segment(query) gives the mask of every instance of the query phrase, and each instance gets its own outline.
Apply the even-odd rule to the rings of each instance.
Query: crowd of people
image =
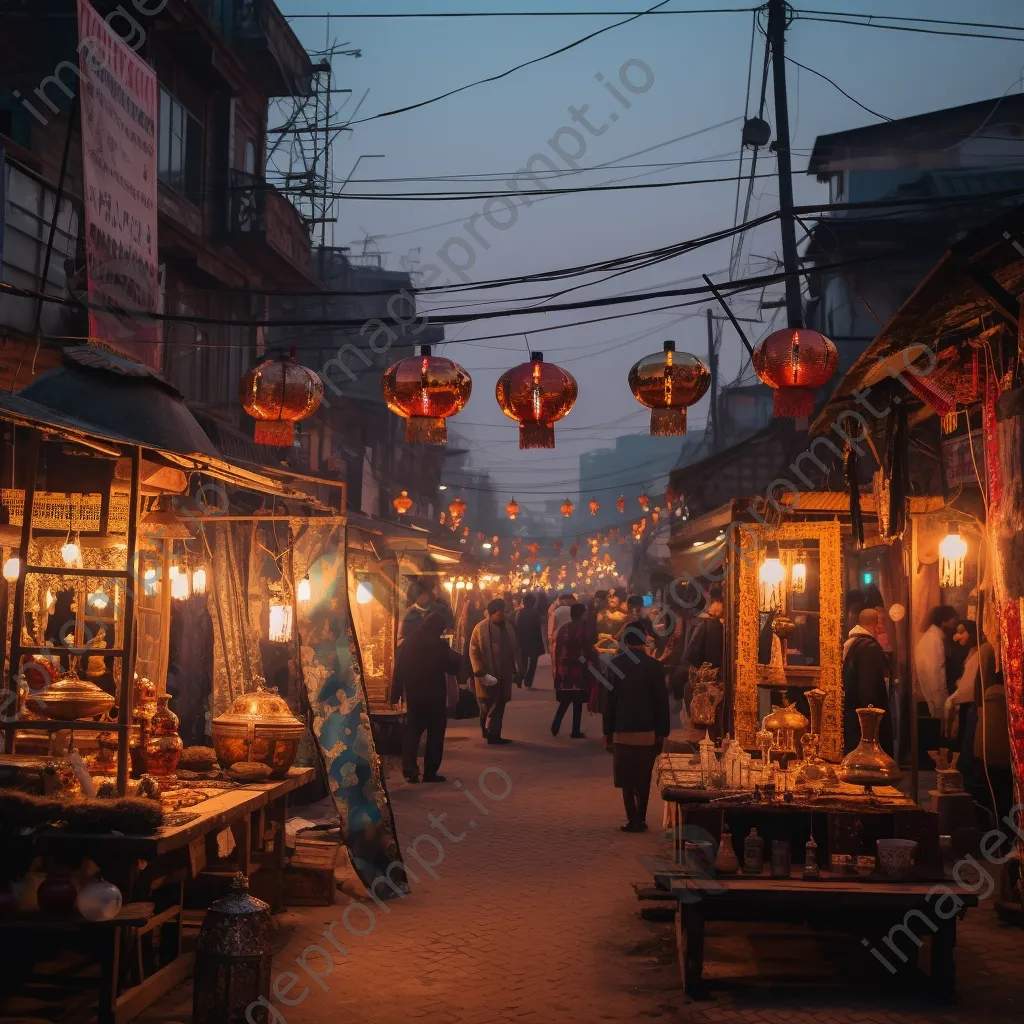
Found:
[[[552,596],[542,590],[495,598],[477,589],[464,598],[457,623],[429,582],[415,587],[401,625],[392,686],[392,700],[406,702],[406,723],[403,741],[403,773],[408,782],[444,782],[440,771],[448,711],[458,699],[458,682],[473,684],[482,739],[491,746],[513,742],[503,735],[504,713],[515,687],[533,688],[539,657],[550,653],[556,703],[550,731],[556,738],[571,711],[570,739],[586,739],[582,726],[584,707],[599,717],[606,747],[612,754],[614,784],[622,791],[626,819],[623,832],[646,831],[646,812],[654,762],[671,730],[669,692],[681,700],[685,686],[683,678],[689,659],[700,658],[720,667],[724,653],[720,601],[712,601],[688,633],[678,617],[670,630],[655,630],[643,597],[618,588],[598,591],[585,603],[569,590]],[[426,732],[422,776],[419,769],[418,749]],[[449,630],[454,632],[454,649],[444,635]]]

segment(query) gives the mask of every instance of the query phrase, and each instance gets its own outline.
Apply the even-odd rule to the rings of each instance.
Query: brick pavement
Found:
[[[517,742],[504,748],[483,745],[474,721],[450,723],[444,766],[447,785],[407,785],[394,765],[389,776],[403,850],[414,845],[433,866],[433,878],[412,857],[408,863],[421,878],[410,897],[385,904],[339,904],[330,908],[296,908],[277,916],[279,947],[274,964],[280,991],[294,1006],[277,1001],[278,1021],[453,1024],[627,1021],[636,1019],[803,1024],[963,1021],[963,1010],[944,1011],[885,984],[881,969],[865,971],[864,958],[845,946],[822,959],[820,946],[778,928],[760,926],[708,935],[709,977],[727,975],[711,1001],[694,1004],[681,993],[671,925],[641,921],[630,882],[650,880],[638,859],[664,850],[657,832],[637,836],[618,833],[622,806],[610,780],[610,759],[601,746],[597,719],[584,715],[585,740],[569,740],[567,721],[557,740],[547,729],[555,703],[549,690],[516,691],[505,719],[505,734]],[[991,912],[973,912],[962,927],[958,956],[963,1000],[971,1020],[1019,1020],[1024,1001],[1024,963],[1018,931],[998,927]],[[185,986],[144,1017],[147,1023],[187,1020],[191,994]],[[788,982],[781,975],[830,968],[829,984],[809,986],[805,978]],[[661,822],[661,804],[655,795],[648,815],[652,825]],[[432,827],[427,815],[440,815],[451,839]],[[343,956],[323,934],[339,921],[332,934],[346,948]],[[550,686],[550,672],[542,665],[537,686]],[[507,798],[491,800],[481,790],[501,795],[509,785]],[[835,966],[846,985],[834,986]],[[353,936],[343,922],[366,935]]]

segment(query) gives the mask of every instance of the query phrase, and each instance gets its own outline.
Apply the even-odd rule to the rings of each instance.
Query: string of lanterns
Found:
[[[447,419],[463,411],[472,393],[472,378],[462,366],[450,359],[432,355],[430,345],[424,345],[418,354],[398,360],[382,374],[382,394],[389,410],[406,420],[405,441],[410,444],[447,444]],[[752,364],[759,379],[774,390],[773,410],[776,417],[801,418],[813,414],[815,393],[838,369],[838,352],[833,342],[819,332],[800,327],[775,331],[762,340],[753,353]],[[240,401],[246,412],[256,420],[255,442],[282,447],[294,444],[294,425],[315,413],[323,398],[323,383],[316,373],[296,362],[294,351],[264,361],[246,373],[240,381]],[[498,380],[494,394],[501,411],[519,424],[519,449],[551,449],[555,447],[554,425],[571,412],[578,396],[578,383],[570,373],[533,350],[528,361],[508,369]],[[710,388],[711,374],[702,359],[688,352],[677,352],[674,341],[665,340],[662,351],[640,358],[627,373],[627,383],[637,402],[651,409],[650,432],[651,436],[680,436],[687,432],[687,409],[702,399]]]

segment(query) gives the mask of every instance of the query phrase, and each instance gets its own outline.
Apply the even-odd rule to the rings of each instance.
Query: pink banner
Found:
[[[159,370],[162,360],[160,323],[144,314],[159,311],[157,228],[157,125],[158,87],[155,72],[107,24],[86,0],[78,0],[79,56],[88,298],[91,305],[112,307],[119,311],[89,309],[89,339]]]

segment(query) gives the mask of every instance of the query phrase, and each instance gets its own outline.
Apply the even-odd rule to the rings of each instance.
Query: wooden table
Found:
[[[55,857],[82,849],[122,891],[126,900],[147,898],[155,891],[176,886],[176,895],[135,932],[136,945],[135,984],[122,988],[115,969],[115,994],[110,1005],[110,1016],[99,1018],[105,1024],[126,1024],[190,974],[195,954],[182,950],[182,922],[185,884],[198,878],[229,877],[239,870],[250,877],[258,871],[269,888],[261,888],[274,909],[280,906],[286,857],[285,828],[288,795],[314,778],[313,768],[292,768],[285,778],[215,791],[216,795],[184,811],[197,816],[183,825],[165,826],[148,835],[83,834],[55,828],[40,831],[32,838]],[[147,977],[144,973],[140,942],[142,936],[160,929],[161,966]],[[221,831],[230,829],[236,846],[232,862],[212,861],[208,851]],[[140,861],[147,865],[141,873],[138,868]]]
[[[920,946],[911,936],[922,932],[931,937],[931,987],[937,999],[950,1003],[955,995],[955,967],[956,915],[944,920],[935,913],[935,903],[926,898],[936,886],[935,882],[855,880],[824,875],[821,881],[805,881],[799,878],[779,879],[765,875],[716,878],[676,877],[670,887],[680,906],[676,918],[677,947],[684,990],[697,999],[705,995],[703,980],[705,925],[709,921],[827,922],[831,929],[846,931],[867,938],[870,946],[897,968],[916,961]],[[978,898],[956,886],[956,894],[965,908],[977,906]],[[897,942],[902,958],[886,942]]]

